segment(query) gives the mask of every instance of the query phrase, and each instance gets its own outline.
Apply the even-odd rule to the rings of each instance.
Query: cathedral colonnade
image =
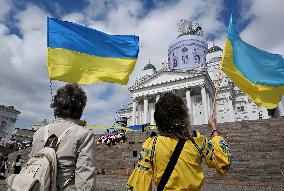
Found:
[[[213,92],[209,92],[205,85],[202,85],[195,87],[184,88],[172,90],[169,91],[173,92],[182,97],[183,100],[185,100],[188,109],[189,115],[191,122],[191,124],[196,125],[203,124],[207,124],[211,109],[212,105],[212,98]],[[132,102],[132,125],[139,125],[146,124],[155,125],[154,117],[155,105],[160,98],[161,94],[166,93],[164,92],[155,94],[151,94],[143,96],[136,97]],[[198,101],[197,97],[201,97],[201,103],[197,103]]]

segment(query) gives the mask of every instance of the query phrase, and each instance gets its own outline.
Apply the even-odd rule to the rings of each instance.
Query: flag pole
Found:
[[[216,85],[213,99],[213,103],[212,107],[211,114],[213,117],[216,117],[216,100],[220,85],[222,73],[222,71],[223,70],[219,69],[219,73],[218,73]]]
[[[50,91],[51,95],[51,102],[53,102],[54,96],[53,95],[52,82],[53,81],[49,80]]]
[[[53,81],[49,80],[50,91],[51,95],[51,105],[53,103],[54,99],[53,90],[52,86],[52,82]],[[55,120],[55,116],[53,116],[54,118]]]

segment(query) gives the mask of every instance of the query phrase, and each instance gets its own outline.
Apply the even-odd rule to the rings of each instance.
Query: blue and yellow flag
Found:
[[[92,84],[98,82],[108,82],[124,84],[128,84],[129,77],[135,66],[137,60],[139,49],[139,37],[127,35],[109,35],[105,33],[73,23],[50,18],[48,18],[48,29],[47,36],[48,56],[47,60],[49,79],[54,80],[58,80],[68,82],[74,82],[82,84]]]
[[[259,49],[248,44],[241,39],[237,33],[234,26],[232,16],[231,17],[230,22],[227,33],[227,37],[223,54],[222,62],[221,67],[225,74],[245,93],[254,101],[256,105],[265,107],[268,109],[272,109],[277,107],[281,98],[284,93],[284,59],[280,55],[269,53],[265,51]]]

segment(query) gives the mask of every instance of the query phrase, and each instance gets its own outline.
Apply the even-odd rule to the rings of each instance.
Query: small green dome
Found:
[[[46,118],[45,120],[35,123],[34,125],[39,126],[44,126],[48,125]]]
[[[222,48],[218,47],[220,46],[213,45],[208,51],[208,53],[216,52],[219,51],[223,51]]]
[[[155,66],[149,63],[150,64],[148,64],[143,68],[143,72],[145,70],[151,69],[154,69],[155,72],[156,70]]]

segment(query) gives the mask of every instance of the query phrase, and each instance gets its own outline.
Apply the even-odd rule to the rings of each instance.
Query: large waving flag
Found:
[[[241,39],[237,33],[234,26],[232,16],[231,17],[230,22],[227,33],[227,37],[223,54],[222,62],[221,67],[224,72],[236,85],[254,101],[256,105],[265,107],[268,109],[272,109],[277,107],[281,98],[284,93],[284,59],[280,55],[269,53],[254,47],[248,44]]]
[[[50,18],[48,18],[48,30],[47,34],[48,38],[47,42],[48,50],[48,56],[47,60],[49,79],[54,80],[58,80],[68,82],[76,82],[82,84],[92,84],[98,82],[108,82],[124,84],[128,84],[129,77],[135,66],[137,60],[139,49],[139,39],[137,36],[123,35],[109,35],[105,33],[73,23]]]

